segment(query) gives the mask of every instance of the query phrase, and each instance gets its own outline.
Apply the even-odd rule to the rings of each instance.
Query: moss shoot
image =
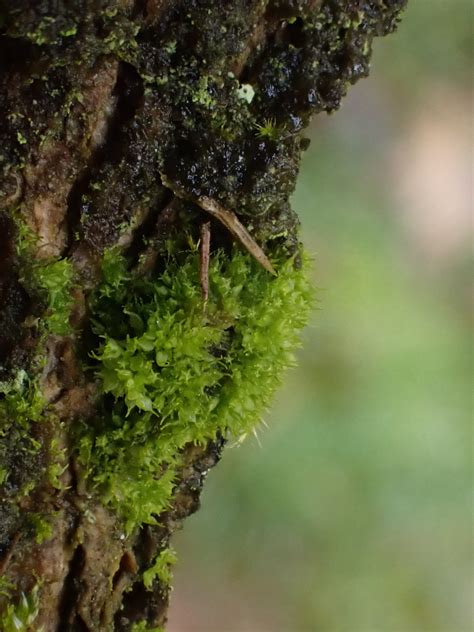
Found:
[[[33,629],[33,625],[39,613],[39,608],[38,585],[31,592],[27,594],[22,593],[18,602],[9,604],[2,615],[1,623],[3,632],[27,632]]]

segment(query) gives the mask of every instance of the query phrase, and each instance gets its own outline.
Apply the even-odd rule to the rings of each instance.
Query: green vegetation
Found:
[[[17,604],[9,604],[2,616],[2,632],[28,632],[39,613],[39,608],[38,585],[31,592],[26,595],[22,593]],[[35,628],[36,632],[41,632],[41,628]]]
[[[299,333],[307,319],[312,294],[307,272],[307,261],[300,269],[292,259],[277,258],[278,277],[274,279],[247,254],[234,247],[230,258],[221,251],[212,256],[209,273],[210,293],[208,302],[204,306],[199,277],[199,256],[195,249],[171,258],[166,270],[154,280],[127,274],[125,261],[117,252],[109,251],[104,258],[103,281],[92,303],[94,332],[100,341],[94,353],[94,368],[104,394],[104,406],[95,426],[85,426],[80,442],[80,454],[102,496],[124,516],[128,533],[143,523],[154,523],[158,514],[168,506],[179,469],[183,447],[190,443],[204,445],[221,433],[238,437],[252,429],[271,398],[284,370],[293,364],[293,351],[299,342]]]
[[[10,376],[0,383],[0,474],[0,483],[8,505],[11,519],[24,524],[39,544],[52,536],[52,525],[43,514],[31,510],[19,511],[15,502],[29,495],[45,480],[55,487],[60,488],[60,476],[64,468],[63,450],[59,448],[51,430],[55,420],[45,414],[47,403],[41,391],[39,383],[41,372],[46,362],[46,342],[49,335],[66,335],[70,333],[69,316],[72,304],[72,267],[69,261],[56,259],[38,260],[33,257],[34,239],[31,231],[17,219],[18,234],[17,245],[21,283],[27,292],[32,303],[32,315],[21,325],[36,344],[35,353],[23,363],[21,367],[12,368]],[[43,423],[42,431],[37,432],[33,426],[38,423]],[[20,616],[11,611],[12,621]],[[25,612],[23,599],[21,611]]]
[[[23,368],[16,371],[14,378],[4,382],[0,382],[0,393],[2,396],[0,410],[9,418],[14,418],[16,424],[26,428],[28,421],[39,421],[44,407],[44,400],[35,381],[31,380],[27,372]]]
[[[154,581],[158,580],[165,585],[170,585],[172,577],[171,568],[175,563],[177,559],[175,551],[171,548],[167,548],[160,552],[154,563],[143,575],[143,582],[146,588],[150,589]]]
[[[2,440],[0,444],[1,484],[9,486],[9,495],[15,495],[21,497],[28,494],[36,485],[41,475],[41,467],[38,467],[42,449],[41,445],[31,432],[31,424],[37,422],[41,419],[45,403],[35,380],[31,379],[25,370],[19,368],[12,379],[0,383],[0,436]],[[13,465],[21,461],[21,468]]]
[[[48,515],[43,515],[39,513],[29,513],[28,519],[35,531],[36,536],[35,537],[37,543],[40,544],[45,541],[51,538],[53,534],[53,521],[54,516]]]
[[[32,268],[31,272],[35,279],[37,289],[41,294],[46,306],[46,310],[43,317],[43,322],[48,333],[59,335],[66,335],[71,332],[69,321],[69,316],[73,301],[71,293],[72,283],[72,267],[70,261],[64,259],[56,260],[35,263]]]
[[[271,140],[277,141],[281,135],[285,128],[280,128],[277,124],[275,118],[270,118],[265,120],[262,124],[255,124],[255,127],[257,135],[263,138],[267,138]]]
[[[73,302],[71,291],[73,287],[73,269],[70,260],[53,258],[43,259],[38,259],[34,256],[36,239],[34,234],[21,220],[17,218],[18,233],[17,248],[21,266],[21,282],[38,305],[38,319],[36,323],[39,331],[43,334],[67,335],[71,330],[69,323],[69,317]]]
[[[131,629],[131,632],[165,632],[163,627],[149,627],[147,623],[148,622],[142,621],[134,624],[133,625]]]

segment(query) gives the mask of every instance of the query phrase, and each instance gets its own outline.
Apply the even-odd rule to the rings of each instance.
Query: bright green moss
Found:
[[[50,539],[53,535],[53,525],[51,519],[51,515],[47,516],[39,513],[30,513],[28,517],[29,522],[33,528],[35,533],[35,539],[38,544],[40,544]]]
[[[33,421],[39,421],[44,407],[44,400],[37,386],[36,382],[31,380],[27,372],[23,369],[18,369],[13,378],[8,381],[0,382],[0,393],[1,397],[0,404],[0,423],[3,418],[10,420],[15,420],[15,424],[25,428],[28,427],[28,422]]]
[[[30,378],[25,370],[19,369],[10,380],[0,383],[0,462],[1,468],[0,485],[4,486],[8,483],[14,494],[19,498],[28,494],[37,484],[40,473],[38,462],[42,447],[40,443],[31,432],[31,424],[39,421],[42,417],[45,403],[36,382]],[[12,469],[12,463],[21,463],[21,468]],[[16,460],[12,458],[16,454]]]
[[[44,321],[49,332],[58,335],[67,335],[71,330],[69,323],[69,316],[73,302],[71,292],[73,282],[72,275],[72,267],[70,261],[64,259],[50,261],[44,264],[36,264],[32,273],[35,275],[38,287],[43,296],[47,306]]]
[[[285,131],[284,128],[280,129],[276,122],[275,118],[270,118],[264,120],[262,124],[255,123],[256,134],[260,137],[267,138],[271,140],[278,141],[283,132]]]
[[[168,548],[161,551],[153,564],[143,575],[143,583],[147,589],[151,589],[154,582],[156,580],[165,585],[170,585],[172,577],[171,568],[175,563],[177,559],[175,551],[171,548]]]
[[[221,252],[212,256],[209,274],[210,292],[207,304],[203,304],[199,275],[199,255],[194,249],[171,260],[165,272],[153,280],[127,276],[124,259],[110,252],[104,259],[103,282],[92,305],[94,329],[100,343],[94,353],[95,372],[105,396],[103,411],[94,427],[85,428],[79,443],[82,461],[87,464],[93,482],[101,491],[104,498],[124,516],[128,532],[143,523],[153,523],[156,517],[170,502],[183,448],[190,443],[204,445],[221,433],[238,437],[252,429],[268,405],[285,369],[293,364],[293,351],[299,341],[299,332],[306,322],[312,293],[307,274],[307,261],[300,270],[291,259],[276,258],[277,277],[273,278],[247,254],[235,247],[230,257]]]
[[[47,470],[47,479],[51,486],[58,490],[64,490],[64,484],[61,480],[61,477],[67,468],[68,464],[67,457],[67,450],[65,446],[61,446],[58,438],[54,437],[51,441],[49,448],[50,458],[50,463]]]
[[[142,621],[134,624],[133,625],[131,629],[131,632],[165,632],[164,628],[160,627],[149,627],[147,622],[146,621]]]
[[[71,37],[77,34],[77,25],[72,25],[66,28],[65,28],[58,33],[63,37]]]
[[[136,37],[139,33],[140,27],[131,21],[124,15],[117,10],[113,9],[104,12],[102,18],[103,22],[102,26],[104,34],[100,42],[100,47],[104,54],[111,54],[124,61],[133,62],[136,56],[138,48]]]
[[[3,632],[26,632],[31,629],[39,613],[39,606],[38,585],[31,592],[26,595],[22,593],[17,604],[9,604],[2,615],[1,623]],[[42,628],[33,628],[39,632]]]
[[[71,291],[73,284],[72,264],[68,261],[52,259],[44,261],[36,260],[32,255],[35,239],[30,230],[22,223],[18,221],[18,230],[17,249],[22,268],[21,282],[30,295],[31,299],[37,306],[34,311],[42,314],[30,319],[28,326],[35,327],[40,339],[35,364],[41,364],[42,348],[41,342],[47,334],[65,335],[70,333],[69,317],[73,302]],[[19,368],[9,380],[0,383],[0,432],[5,422],[14,420],[16,425],[28,428],[28,422],[40,420],[46,403],[40,392],[37,381],[32,379],[24,368]]]
[[[23,145],[27,143],[27,140],[24,136],[24,135],[19,132],[17,132],[17,139],[19,143],[19,144]]]
[[[66,335],[70,333],[69,317],[73,303],[73,299],[71,291],[73,287],[73,269],[71,261],[67,259],[50,258],[45,260],[40,260],[35,257],[35,252],[37,248],[37,237],[22,221],[18,220],[17,225],[18,232],[17,245],[17,251],[22,264],[22,271],[21,280],[30,295],[40,303],[43,308],[41,318],[38,319],[38,326],[47,333],[59,335]]]
[[[211,95],[209,91],[210,76],[205,75],[199,78],[198,87],[192,97],[193,102],[201,105],[205,108],[210,109],[216,104],[215,99]]]
[[[21,325],[36,344],[35,351],[22,367],[13,368],[5,381],[0,382],[0,483],[13,511],[15,501],[28,495],[46,478],[50,484],[57,488],[61,487],[60,477],[65,466],[63,450],[53,441],[49,442],[47,429],[41,441],[33,428],[34,423],[43,422],[48,426],[56,421],[45,414],[48,405],[40,389],[40,378],[46,359],[46,342],[49,335],[66,335],[70,333],[69,318],[72,305],[72,266],[69,261],[54,259],[40,261],[34,258],[35,238],[25,224],[17,218],[17,251],[21,273],[20,280],[23,287],[28,293],[31,304],[31,314]],[[35,529],[38,542],[50,537],[50,528],[33,513],[27,519]]]

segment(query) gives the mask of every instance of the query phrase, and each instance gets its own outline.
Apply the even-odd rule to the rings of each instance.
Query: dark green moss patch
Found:
[[[0,543],[8,542],[8,534],[21,524],[41,541],[48,537],[49,529],[46,520],[37,513],[29,511],[36,501],[24,500],[34,497],[34,491],[45,485],[60,488],[59,478],[64,467],[63,459],[54,436],[55,418],[48,414],[47,402],[41,390],[40,379],[46,360],[46,347],[49,337],[69,334],[72,330],[69,325],[69,316],[72,305],[72,266],[68,260],[37,260],[33,257],[35,242],[30,232],[21,222],[17,222],[16,239],[9,255],[10,264],[17,272],[28,308],[28,318],[18,309],[18,302],[12,305],[6,304],[6,311],[2,310],[3,318],[9,317],[11,310],[17,309],[16,333],[17,351],[15,356],[9,356],[3,365],[4,380],[0,382],[0,488],[3,512],[1,523],[5,528],[5,535],[0,531]],[[19,512],[18,503],[23,503],[23,509]],[[25,348],[20,352],[22,344]]]

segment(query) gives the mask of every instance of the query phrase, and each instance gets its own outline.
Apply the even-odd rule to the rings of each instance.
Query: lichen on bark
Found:
[[[199,504],[199,494],[207,472],[218,461],[227,437],[248,432],[268,403],[296,344],[311,302],[306,257],[300,241],[298,219],[289,202],[306,142],[303,131],[314,113],[336,110],[349,85],[367,74],[373,37],[393,31],[405,0],[237,0],[229,4],[210,0],[1,0],[0,5],[0,407],[0,570],[2,574],[0,597],[4,629],[65,630],[149,630],[165,624],[170,582],[170,536]],[[236,221],[276,271],[276,278],[259,265],[227,229]],[[201,224],[211,221],[211,249],[206,292],[202,287]]]

